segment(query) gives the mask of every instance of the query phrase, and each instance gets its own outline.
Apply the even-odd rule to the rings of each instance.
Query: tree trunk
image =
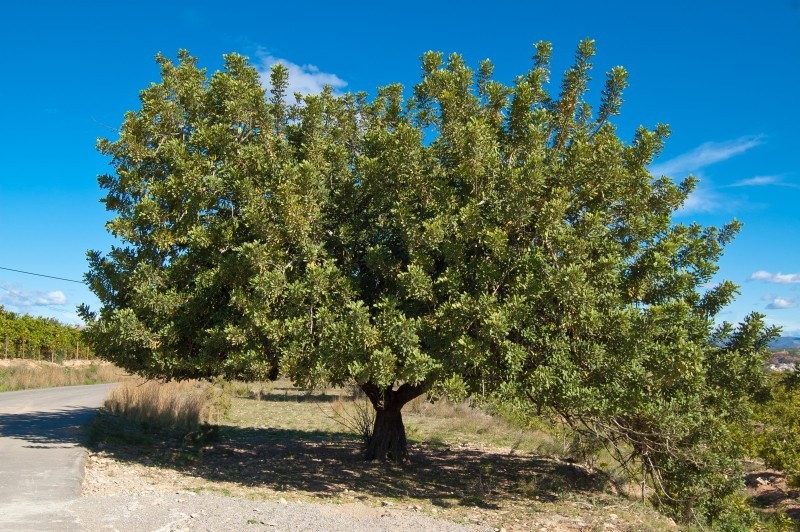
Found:
[[[365,456],[366,460],[390,460],[398,463],[407,461],[408,457],[407,443],[404,425],[402,419],[401,407],[396,405],[391,408],[384,408],[376,411],[376,417],[372,435],[368,443]]]
[[[361,387],[372,403],[376,411],[376,416],[372,436],[368,442],[365,457],[369,461],[377,459],[383,461],[390,460],[396,463],[408,461],[408,453],[405,429],[402,419],[402,408],[407,402],[423,393],[425,389],[423,385],[412,386],[407,383],[403,384],[395,391],[392,386],[382,389],[371,383],[365,383]]]

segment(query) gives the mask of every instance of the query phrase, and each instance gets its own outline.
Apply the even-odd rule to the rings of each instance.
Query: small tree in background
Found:
[[[274,66],[268,96],[246,58],[229,54],[223,70],[208,77],[184,51],[177,65],[159,55],[163,79],[141,92],[142,109],[126,114],[118,141],[100,140],[99,149],[110,158],[115,173],[99,177],[108,210],[116,214],[107,227],[121,243],[106,255],[90,251],[88,281],[103,304],[97,315],[84,308],[97,354],[144,375],[176,379],[216,377],[261,378],[283,372],[300,386],[358,383],[378,413],[366,458],[406,460],[407,448],[401,409],[411,399],[434,388],[457,398],[479,390],[522,411],[552,411],[576,429],[600,438],[621,461],[645,473],[661,503],[688,518],[722,519],[741,480],[735,474],[740,453],[733,427],[748,420],[751,399],[763,391],[762,363],[767,342],[774,334],[755,313],[737,327],[713,325],[716,314],[733,298],[737,287],[726,281],[704,292],[723,249],[739,229],[738,222],[718,228],[676,224],[670,219],[696,185],[691,176],[678,184],[647,169],[662,148],[668,127],[638,128],[629,144],[619,139],[613,119],[619,112],[628,76],[620,66],[609,71],[596,112],[586,101],[594,44],[587,40],[579,44],[573,67],[565,73],[557,99],[548,93],[550,44],[537,43],[532,69],[507,86],[492,79],[492,64],[485,60],[474,73],[458,55],[424,54],[421,81],[407,101],[401,85],[384,86],[371,101],[366,94],[335,96],[330,89],[286,103],[287,70]]]

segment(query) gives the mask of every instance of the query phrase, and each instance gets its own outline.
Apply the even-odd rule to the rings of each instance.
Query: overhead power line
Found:
[[[14,269],[0,266],[0,270],[5,270],[23,274],[41,277],[53,279],[82,284],[86,282],[77,280],[54,276],[37,273]]]

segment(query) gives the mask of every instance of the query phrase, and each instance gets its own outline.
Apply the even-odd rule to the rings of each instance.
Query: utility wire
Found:
[[[42,274],[19,270],[0,266],[0,270],[5,270],[23,274],[41,277],[53,279],[70,282],[81,284],[85,284],[85,282],[76,280],[59,277]]]

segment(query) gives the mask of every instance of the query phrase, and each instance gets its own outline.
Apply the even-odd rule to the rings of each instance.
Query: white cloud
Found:
[[[776,176],[757,176],[752,178],[742,180],[735,183],[729,186],[735,187],[758,186],[762,186],[776,184],[780,183],[780,178]]]
[[[694,213],[704,213],[713,212],[721,208],[724,204],[720,199],[719,195],[707,188],[697,188],[689,195],[682,206],[676,211],[676,215],[684,215]]]
[[[3,286],[4,290],[0,294],[0,304],[18,308],[23,310],[33,307],[52,306],[64,306],[68,304],[67,298],[63,292],[59,290],[46,292],[42,291],[26,291]]]
[[[766,308],[771,309],[788,309],[796,307],[796,300],[779,297],[775,297],[773,301],[766,306]]]
[[[64,293],[60,291],[55,291],[47,292],[46,296],[39,299],[40,304],[47,305],[67,305],[67,299]]]
[[[800,273],[791,274],[773,273],[763,270],[755,271],[749,276],[748,280],[760,280],[772,283],[783,284],[789,284],[800,283]]]
[[[325,85],[329,85],[335,90],[344,88],[348,84],[335,74],[322,72],[315,65],[309,64],[299,65],[285,59],[275,57],[264,52],[257,52],[260,63],[257,68],[264,86],[269,88],[271,67],[279,62],[288,69],[289,81],[287,96],[290,96],[297,92],[303,94],[315,94],[321,92]]]
[[[695,173],[705,167],[731,158],[761,144],[761,136],[749,136],[723,142],[706,142],[693,150],[666,161],[650,166],[650,172],[656,176],[666,175],[672,177],[677,176],[679,177],[691,173]]]
[[[754,272],[749,276],[748,280],[767,280],[771,279],[772,275],[771,273],[764,270],[760,270],[755,272]]]
[[[775,186],[793,188],[800,188],[800,185],[784,182],[781,176],[756,176],[751,178],[742,180],[727,186],[730,187],[742,187],[765,186]]]

